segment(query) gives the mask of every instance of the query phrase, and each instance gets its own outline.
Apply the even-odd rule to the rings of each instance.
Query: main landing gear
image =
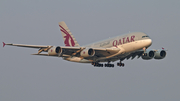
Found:
[[[105,64],[105,67],[114,67],[114,64]]]
[[[93,67],[103,67],[103,64],[99,64],[98,62],[92,62],[91,64],[95,66]]]
[[[120,66],[124,67],[125,65],[123,62],[122,64],[120,60],[120,63],[117,63],[117,66],[119,66],[122,67]]]
[[[105,67],[114,67],[114,64],[110,64],[110,61],[108,61],[108,64],[105,64]]]
[[[97,62],[92,62],[91,64],[95,66],[93,67],[104,67],[102,66],[109,67],[114,67],[114,64],[110,64],[110,62],[108,62],[108,63],[104,65]]]
[[[107,62],[109,63],[102,65],[104,64],[101,64],[97,62],[92,62],[91,64],[95,67],[104,67],[102,66],[109,67],[114,67],[114,64],[110,64],[110,61]],[[124,67],[125,65],[125,64],[121,62],[121,59],[119,63],[117,63],[117,66],[122,67],[120,66]]]

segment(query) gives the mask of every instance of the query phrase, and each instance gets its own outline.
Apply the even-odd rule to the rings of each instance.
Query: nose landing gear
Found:
[[[144,52],[142,55],[145,56],[147,56],[146,49],[148,48],[145,47],[143,48]]]

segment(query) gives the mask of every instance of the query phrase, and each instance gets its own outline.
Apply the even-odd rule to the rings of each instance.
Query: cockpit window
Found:
[[[142,38],[145,38],[150,36],[142,36]]]

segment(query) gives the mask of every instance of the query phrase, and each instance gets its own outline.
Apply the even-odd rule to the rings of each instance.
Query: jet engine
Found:
[[[80,52],[80,56],[85,57],[90,57],[94,56],[95,52],[92,48],[88,48],[90,49],[84,49],[84,50]]]
[[[155,55],[154,59],[163,59],[166,55],[166,51],[164,50],[157,50],[156,52],[155,50]]]
[[[154,51],[152,50],[148,50],[144,53],[143,53],[141,57],[143,58],[141,59],[148,60],[152,59],[155,55]]]
[[[48,50],[48,55],[51,56],[55,56],[62,53],[62,51],[61,47],[57,46],[58,47],[52,47],[52,48]]]

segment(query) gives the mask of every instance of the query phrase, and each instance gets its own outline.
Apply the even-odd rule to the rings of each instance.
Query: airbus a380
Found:
[[[22,47],[34,48],[38,49],[38,53],[32,55],[46,56],[50,56],[61,57],[65,60],[74,62],[85,63],[91,63],[93,66],[98,67],[104,67],[102,66],[109,67],[114,67],[114,64],[109,63],[112,62],[119,60],[119,61],[116,66],[125,66],[125,64],[121,62],[126,59],[134,59],[137,55],[138,59],[140,57],[145,60],[156,59],[161,59],[165,58],[166,54],[166,50],[162,49],[154,50],[156,49],[147,49],[150,45],[151,47],[152,42],[151,38],[149,36],[142,32],[134,32],[118,36],[94,43],[88,45],[80,46],[72,34],[67,26],[64,21],[60,22],[59,23],[59,27],[63,37],[65,46],[58,46],[46,45],[48,46],[40,45],[32,45],[20,44],[4,43],[3,41],[3,46],[8,45]],[[103,66],[102,62],[107,62]],[[40,52],[48,52],[45,54]]]

